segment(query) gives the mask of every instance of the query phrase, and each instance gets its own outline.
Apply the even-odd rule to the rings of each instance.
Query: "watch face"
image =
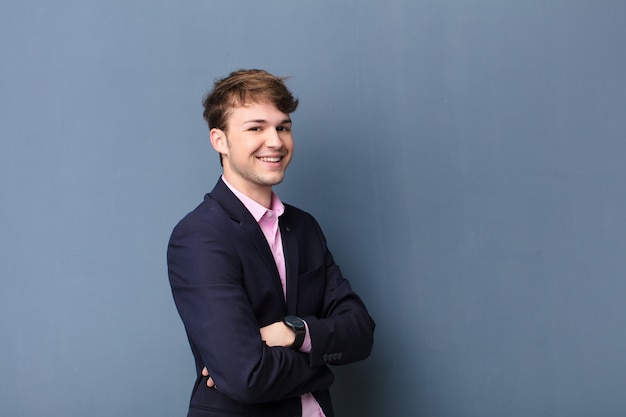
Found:
[[[303,320],[296,316],[286,316],[284,320],[295,328],[298,329],[304,328],[304,324]]]
[[[301,347],[306,336],[306,329],[304,321],[300,318],[296,316],[286,316],[283,320],[286,325],[292,329],[295,333],[295,339],[293,344],[290,348],[297,350]]]

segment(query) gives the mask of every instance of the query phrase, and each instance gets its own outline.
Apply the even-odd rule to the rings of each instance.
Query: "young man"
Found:
[[[216,82],[204,101],[204,117],[209,126],[211,144],[220,155],[223,173],[212,192],[174,228],[168,247],[168,271],[175,303],[185,326],[196,364],[197,376],[190,402],[188,417],[228,415],[286,417],[334,417],[329,389],[334,379],[328,365],[340,365],[364,359],[369,355],[373,342],[374,323],[360,298],[353,292],[334,261],[320,227],[312,216],[279,200],[271,188],[282,181],[294,149],[290,115],[299,105],[281,79],[261,70],[242,70]]]

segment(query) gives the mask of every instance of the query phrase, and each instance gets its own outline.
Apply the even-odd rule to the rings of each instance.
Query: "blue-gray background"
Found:
[[[368,361],[338,369],[334,395],[339,416],[582,416],[626,416],[626,24],[626,2],[604,0],[508,1],[484,0],[306,1],[0,0],[0,415],[12,417],[184,416],[193,378],[191,354],[169,292],[164,257],[171,227],[211,189],[220,170],[201,116],[201,98],[214,79],[240,67],[260,67],[292,78],[288,84],[302,101],[295,118],[296,156],[278,195],[316,215],[344,272],[367,303],[378,324],[375,350]]]

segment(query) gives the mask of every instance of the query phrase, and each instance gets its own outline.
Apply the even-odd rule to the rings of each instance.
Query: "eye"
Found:
[[[279,126],[275,129],[280,132],[288,132],[290,131],[290,127],[288,126]]]
[[[250,131],[252,131],[257,132],[261,130],[261,127],[257,126],[253,126],[248,129]]]

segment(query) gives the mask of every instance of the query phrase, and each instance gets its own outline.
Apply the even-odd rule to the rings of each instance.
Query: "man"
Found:
[[[369,355],[373,342],[374,323],[361,300],[352,290],[333,259],[318,223],[308,214],[279,200],[271,188],[282,181],[294,149],[290,115],[299,104],[281,79],[261,70],[241,70],[215,82],[214,88],[204,99],[204,117],[209,126],[211,144],[220,155],[223,173],[212,192],[174,228],[168,247],[168,270],[175,303],[185,326],[196,364],[197,376],[190,402],[188,417],[228,415],[286,417],[334,417],[329,389],[334,379],[328,365],[340,365],[364,359]]]

